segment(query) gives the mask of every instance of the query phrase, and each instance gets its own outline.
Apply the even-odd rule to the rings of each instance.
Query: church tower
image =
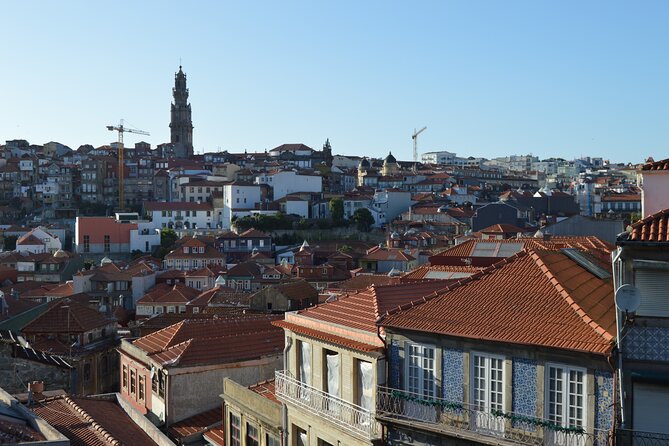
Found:
[[[171,142],[174,146],[174,153],[177,158],[188,158],[193,155],[193,149],[192,136],[193,128],[191,116],[191,106],[188,102],[188,98],[189,92],[186,86],[186,77],[180,65],[179,72],[175,74],[175,86],[173,89],[173,95],[174,101],[171,105],[171,120],[170,124],[171,134]]]

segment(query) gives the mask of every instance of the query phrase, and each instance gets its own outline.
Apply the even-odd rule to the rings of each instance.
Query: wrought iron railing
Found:
[[[391,423],[403,420],[412,422],[413,426],[421,425],[444,434],[474,439],[478,436],[489,437],[494,441],[514,443],[531,446],[608,446],[613,442],[610,430],[585,429],[574,427],[564,427],[552,421],[522,414],[494,410],[488,411],[457,401],[449,401],[442,398],[429,397],[401,390],[384,387],[378,387],[376,402],[377,419],[383,422]]]
[[[616,445],[623,446],[669,446],[669,434],[658,433],[621,429],[617,429],[616,434]]]
[[[275,371],[275,388],[276,395],[279,400],[293,404],[316,414],[325,420],[354,435],[364,439],[373,439],[380,438],[381,434],[380,424],[376,421],[374,413],[359,406],[343,400],[301,382],[293,377],[286,371]]]

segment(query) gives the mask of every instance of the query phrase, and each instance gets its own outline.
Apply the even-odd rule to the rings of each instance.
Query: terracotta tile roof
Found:
[[[249,389],[254,392],[280,405],[280,401],[276,398],[275,389],[275,378],[270,380],[262,381],[253,385],[249,386]]]
[[[313,299],[318,296],[318,290],[315,288],[305,280],[297,280],[270,286],[290,299],[298,300]]]
[[[97,328],[108,325],[113,322],[106,318],[98,311],[76,301],[66,298],[51,302],[51,306],[43,313],[25,326],[21,330],[26,333],[34,334],[47,333],[82,333]]]
[[[627,240],[628,241],[639,242],[669,242],[669,209],[665,209],[636,222],[631,225],[631,232]]]
[[[601,195],[602,202],[627,202],[631,201],[636,202],[641,202],[641,194],[631,193],[620,193],[618,194],[611,194]]]
[[[272,327],[268,324],[265,330],[242,333],[238,330],[233,334],[223,335],[217,334],[211,337],[193,338],[159,352],[153,353],[148,356],[165,367],[205,365],[210,364],[221,364],[261,358],[265,356],[281,354],[284,344],[284,334],[282,330]]]
[[[505,252],[502,246],[510,244],[519,244],[519,250],[539,249],[550,250],[558,250],[564,248],[575,248],[583,251],[596,252],[607,257],[614,248],[614,246],[593,236],[581,237],[566,237],[551,237],[550,239],[536,238],[516,238],[501,240],[485,240],[471,239],[446,250],[430,258],[430,262],[435,263],[432,258],[445,257],[476,257],[480,251],[476,248],[493,244],[497,244],[496,249],[491,251],[492,257],[505,257],[499,255]]]
[[[72,446],[116,446],[120,444],[130,446],[157,445],[141,428],[139,428],[115,401],[88,397],[59,397],[41,401],[29,408],[46,421],[69,439]]]
[[[463,265],[423,265],[403,275],[400,279],[401,282],[420,280],[447,280],[449,281],[461,279],[469,276],[481,271],[483,267]]]
[[[404,305],[388,312],[381,322],[382,326],[460,337],[605,354],[610,353],[615,332],[615,311],[612,279],[600,279],[561,252],[549,251],[531,251],[519,253],[496,264],[477,274],[452,285],[439,296]]]
[[[299,315],[343,326],[375,333],[377,329],[376,324],[378,317],[391,309],[413,301],[419,298],[433,294],[437,291],[445,288],[446,284],[439,281],[425,281],[405,284],[383,285],[374,285],[363,291],[347,294],[334,301],[325,303],[317,306],[298,311]]]
[[[182,444],[181,440],[192,435],[206,431],[210,428],[222,424],[222,411],[220,407],[216,408],[202,412],[173,424],[169,427],[168,432],[169,436],[177,440],[179,444]]]
[[[203,253],[198,252],[194,253],[192,252],[184,253],[181,245],[168,253],[165,257],[165,259],[224,259],[226,258],[225,254],[221,253],[215,248],[211,246],[206,246]],[[191,244],[195,244],[192,241]]]
[[[367,260],[386,261],[412,261],[416,259],[410,254],[406,253],[403,249],[397,248],[386,248],[376,247],[369,250],[361,259]]]
[[[181,283],[177,283],[173,285],[169,285],[164,283],[160,283],[155,286],[141,298],[137,302],[137,304],[149,304],[153,303],[170,304],[186,304],[198,296],[199,291],[193,288],[187,286]]]
[[[275,321],[273,325],[316,339],[363,352],[371,352],[381,350],[385,347],[378,345],[356,341],[346,337],[340,336],[327,332],[284,321]]]
[[[328,288],[346,291],[354,291],[363,290],[373,285],[386,285],[400,282],[398,278],[388,276],[387,274],[360,274],[349,279],[332,285]]]
[[[187,304],[189,305],[196,306],[206,306],[210,303],[217,293],[234,293],[236,292],[232,287],[222,286],[219,285],[212,288],[204,291],[199,294]]]
[[[17,240],[16,245],[29,245],[31,246],[36,245],[40,245],[44,246],[45,245],[41,240],[31,233],[28,233]]]
[[[223,427],[217,427],[205,432],[204,436],[207,440],[217,446],[225,446],[225,433]]]
[[[23,445],[35,442],[42,442],[47,439],[40,433],[22,422],[11,422],[7,420],[0,419],[0,444],[19,444]]]
[[[137,229],[137,223],[119,223],[112,217],[78,217],[77,244],[83,244],[83,239],[84,235],[88,235],[90,244],[100,244],[104,243],[104,235],[110,235],[111,243],[130,243],[130,229]]]
[[[251,261],[247,261],[245,262],[241,262],[229,269],[227,273],[228,277],[255,277],[261,275],[261,266],[255,262]]]
[[[512,233],[514,234],[526,232],[526,230],[522,228],[513,225],[507,224],[496,224],[480,230],[477,232],[486,233]]]
[[[239,237],[254,238],[266,238],[270,237],[268,234],[258,230],[254,228],[250,228],[239,235]]]
[[[664,171],[669,170],[669,159],[659,160],[661,161],[655,161],[650,157],[647,162],[641,169],[643,171]]]
[[[186,273],[186,277],[217,277],[222,274],[226,274],[226,266],[221,266],[212,265],[208,266],[196,270],[190,271]]]
[[[227,318],[195,318],[187,319],[133,341],[134,345],[148,353],[159,352],[193,338],[209,338],[217,336],[224,336],[236,333],[247,333],[267,329],[272,321],[280,319],[282,316],[262,315],[237,315]]]

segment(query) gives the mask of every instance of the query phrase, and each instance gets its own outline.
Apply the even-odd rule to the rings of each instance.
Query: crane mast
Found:
[[[417,140],[418,135],[420,134],[428,128],[425,125],[424,127],[417,131],[414,128],[414,133],[412,134],[413,146],[413,157],[414,163],[418,161]]]
[[[125,127],[123,119],[121,119],[119,125],[116,126],[112,125],[106,126],[107,130],[112,131],[118,131],[118,147],[117,149],[118,159],[118,210],[121,211],[125,209],[124,192],[124,157],[123,134],[126,132],[149,136],[149,132]]]

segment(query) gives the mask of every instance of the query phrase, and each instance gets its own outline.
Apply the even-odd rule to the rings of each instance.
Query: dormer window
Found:
[[[199,253],[204,253],[204,248],[205,247],[201,246],[199,248]]]
[[[183,253],[187,254],[189,253],[189,249],[188,247],[184,247],[183,249]]]

